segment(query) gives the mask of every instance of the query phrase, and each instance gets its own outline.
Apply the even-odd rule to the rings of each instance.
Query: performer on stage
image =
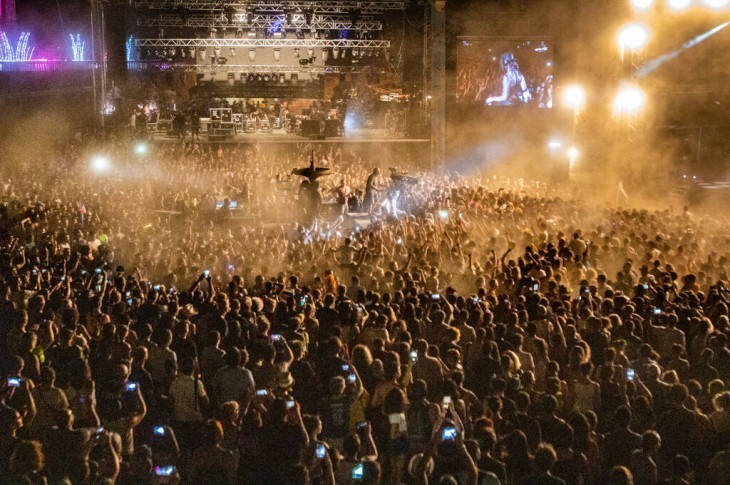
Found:
[[[366,183],[363,202],[363,209],[369,212],[373,206],[375,197],[375,192],[379,191],[375,184],[377,178],[380,174],[380,169],[376,166],[368,177]]]
[[[502,91],[500,95],[487,97],[484,104],[491,105],[496,103],[502,105],[525,104],[529,102],[532,97],[527,85],[524,75],[521,73],[518,62],[512,53],[507,52],[502,54],[501,61],[501,65],[504,72],[502,79]],[[487,87],[486,81],[481,87],[476,97],[478,99]]]

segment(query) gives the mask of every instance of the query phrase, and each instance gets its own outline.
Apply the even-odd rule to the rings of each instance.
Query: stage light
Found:
[[[253,48],[249,48],[248,53],[248,58],[250,62],[253,62],[255,60],[256,54],[256,50]]]
[[[691,0],[667,0],[667,5],[671,10],[680,11],[687,9],[690,5],[691,4]]]
[[[550,140],[548,144],[549,148],[553,149],[554,150],[562,147],[562,142],[561,142],[558,140]]]
[[[146,143],[137,143],[135,147],[135,153],[139,155],[143,155],[148,153],[149,149]]]
[[[568,155],[571,160],[572,161],[573,161],[580,157],[580,151],[575,147],[571,147],[568,151]]]
[[[577,85],[570,85],[565,88],[563,95],[563,98],[566,105],[571,108],[575,110],[582,108],[585,103],[585,91],[581,86]]]
[[[634,8],[634,9],[643,11],[648,10],[653,6],[654,2],[654,0],[631,0],[631,3]]]
[[[638,85],[626,85],[619,90],[614,101],[614,112],[617,114],[636,114],[644,107],[646,100],[643,90]]]
[[[639,23],[633,23],[625,26],[619,31],[618,40],[619,46],[623,49],[637,50],[642,48],[647,44],[649,36],[648,28],[644,25]]]
[[[730,4],[730,0],[704,0],[704,2],[709,8],[716,9],[721,9],[726,8]]]
[[[281,53],[281,49],[279,48],[275,48],[274,51],[274,59],[276,63],[280,62]]]
[[[109,159],[105,156],[101,155],[97,155],[92,158],[91,163],[91,168],[96,172],[104,172],[109,169],[110,163]]]

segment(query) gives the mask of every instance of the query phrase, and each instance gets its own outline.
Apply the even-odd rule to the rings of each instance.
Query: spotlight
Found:
[[[323,49],[322,52],[322,59],[325,64],[328,61],[329,57],[329,49]]]
[[[726,8],[730,4],[730,0],[704,0],[704,2],[707,6],[708,7],[712,9],[721,9]]]
[[[691,4],[691,0],[667,0],[667,5],[671,10],[680,11],[687,9],[690,5]]]
[[[310,9],[306,9],[304,12],[304,16],[306,25],[311,25],[311,24],[313,20],[314,11]]]
[[[566,105],[571,108],[575,110],[580,109],[585,103],[585,91],[581,86],[577,85],[570,85],[565,88],[563,95],[563,98]]]
[[[615,98],[613,107],[616,114],[626,114],[635,115],[644,107],[646,100],[643,90],[638,85],[626,85],[620,89]]]
[[[639,50],[647,44],[649,36],[648,28],[644,25],[639,23],[632,23],[625,26],[619,31],[618,40],[619,46],[623,49]]]
[[[277,64],[280,60],[281,54],[281,49],[279,48],[275,48],[273,52],[274,54],[274,59]]]
[[[338,47],[334,47],[333,50],[333,57],[334,59],[338,59],[340,55],[340,48]]]
[[[91,168],[96,172],[103,172],[107,171],[110,165],[109,159],[105,156],[101,155],[97,155],[92,158],[91,163]]]
[[[253,48],[249,48],[248,53],[248,58],[250,62],[254,62],[256,55],[256,50]]]
[[[634,8],[634,9],[642,11],[648,10],[653,6],[654,0],[631,0],[631,3]]]
[[[149,150],[148,146],[144,143],[137,143],[134,150],[136,154],[141,155],[147,154]]]
[[[548,147],[554,150],[562,147],[562,142],[561,142],[557,140],[550,140],[548,144]]]

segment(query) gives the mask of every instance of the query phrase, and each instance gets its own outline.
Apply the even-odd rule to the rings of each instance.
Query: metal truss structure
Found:
[[[137,20],[137,25],[141,27],[187,27],[198,28],[265,29],[269,30],[278,28],[290,30],[300,29],[304,31],[317,30],[382,31],[382,23],[373,19],[372,17],[362,18],[355,24],[338,16],[328,15],[313,15],[311,22],[307,23],[301,14],[294,14],[292,23],[281,23],[281,15],[255,15],[249,22],[245,14],[237,13],[234,17],[234,23],[229,23],[226,15],[218,14],[193,14],[184,19],[178,14],[163,14],[151,16],[140,16]]]
[[[161,62],[138,62],[133,62],[132,70],[192,72],[205,73],[221,73],[270,74],[300,74],[304,73],[315,74],[375,72],[382,72],[382,69],[372,66],[301,66],[270,64],[265,65],[257,64],[253,65],[247,64],[180,64]]]
[[[233,38],[183,39],[166,39],[135,39],[135,47],[209,47],[250,48],[263,47],[286,48],[371,48],[379,49],[390,48],[390,40],[360,40],[338,39],[331,40],[325,39],[279,39],[275,38],[261,39],[243,38],[239,39]]]
[[[221,11],[225,8],[231,7],[237,10],[255,9],[260,12],[283,12],[284,8],[288,10],[311,10],[321,14],[346,14],[357,8],[362,14],[381,14],[388,10],[404,10],[405,1],[394,0],[373,0],[358,2],[353,2],[349,0],[328,0],[316,1],[297,0],[293,1],[255,0],[248,1],[242,0],[224,2],[213,0],[136,0],[133,5],[138,8],[157,9],[171,9],[184,8],[192,10]]]

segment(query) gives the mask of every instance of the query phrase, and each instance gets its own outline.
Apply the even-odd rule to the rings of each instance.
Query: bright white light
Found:
[[[614,110],[616,114],[637,114],[644,106],[646,99],[645,95],[641,88],[635,85],[627,85],[620,89],[614,101]]]
[[[633,7],[637,10],[647,10],[651,8],[653,6],[654,0],[631,0],[631,3]]]
[[[618,40],[619,46],[623,49],[630,49],[637,50],[642,48],[647,44],[649,37],[649,30],[645,25],[638,23],[632,23],[625,26],[619,31]]]
[[[716,9],[720,9],[725,8],[730,4],[730,0],[704,0],[704,2],[709,8]]]
[[[143,155],[147,153],[148,151],[148,146],[144,143],[138,143],[135,147],[135,153],[139,155]]]
[[[101,155],[96,155],[98,156],[93,157],[91,161],[91,167],[94,171],[98,172],[102,172],[106,171],[109,167],[110,163],[109,159],[105,156]]]
[[[448,219],[449,215],[449,210],[447,209],[442,209],[438,211],[438,213],[439,217],[443,220]]]
[[[679,11],[684,10],[690,6],[691,2],[691,0],[667,0],[667,6],[671,9],[677,11]]]
[[[584,105],[585,101],[585,91],[581,86],[577,85],[570,85],[565,88],[563,95],[563,98],[566,105],[573,109],[580,109]]]
[[[568,154],[571,160],[574,160],[580,157],[580,151],[575,147],[571,147],[568,152]]]
[[[548,146],[552,149],[557,149],[561,147],[562,147],[562,142],[561,142],[557,140],[550,140],[548,144]]]

